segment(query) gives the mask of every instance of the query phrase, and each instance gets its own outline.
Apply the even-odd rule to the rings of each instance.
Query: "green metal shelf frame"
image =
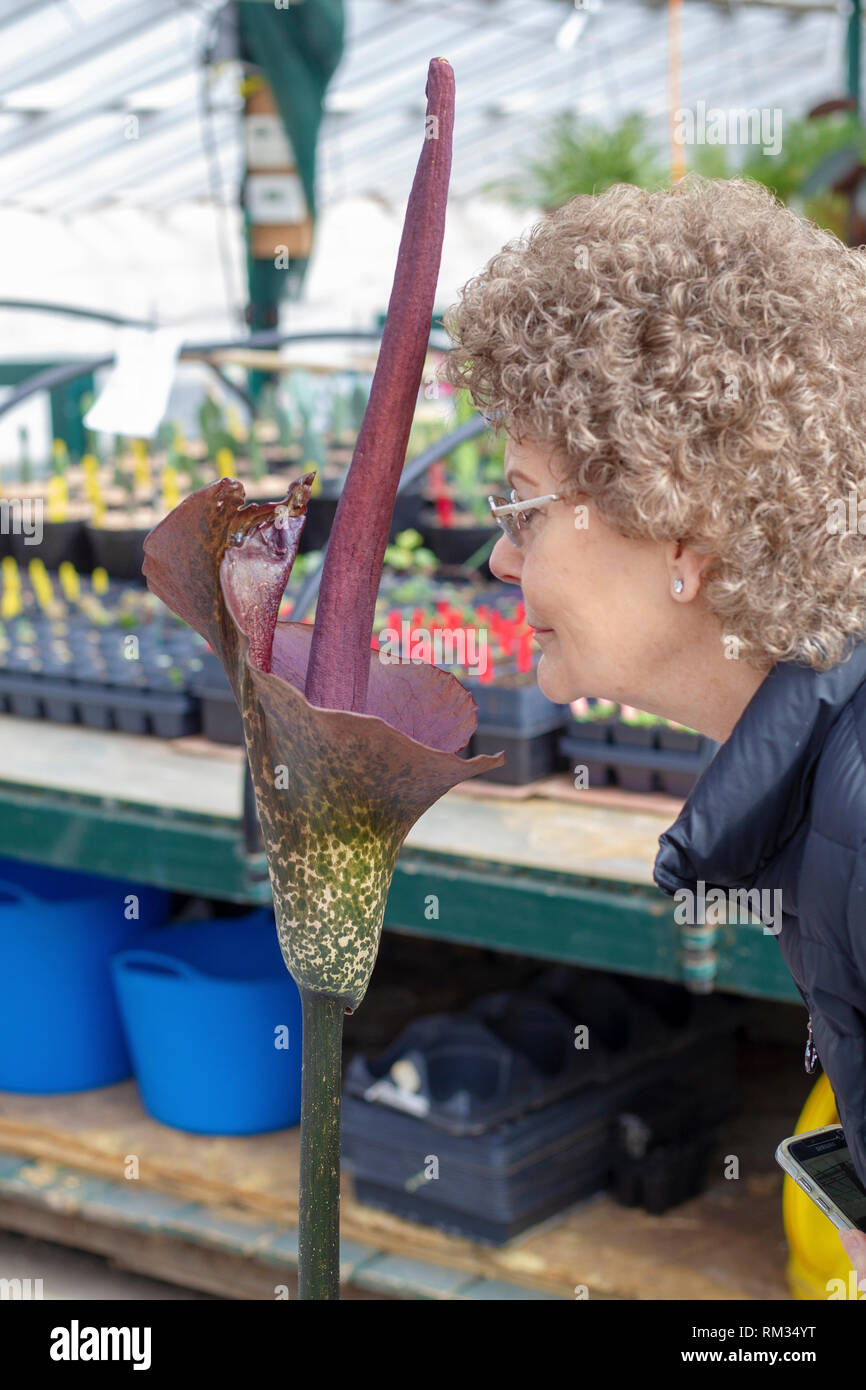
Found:
[[[399,857],[385,913],[385,927],[405,933],[521,954],[542,960],[689,983],[696,976],[695,955],[682,928],[674,922],[674,902],[655,887],[428,851],[405,845]],[[239,903],[266,904],[272,899],[265,855],[246,853],[241,820],[163,809],[129,801],[0,783],[0,854],[60,867],[113,875],[135,864],[135,879],[160,887]],[[802,1003],[776,944],[756,923],[729,923],[718,930],[711,976],[714,988],[751,996]],[[437,916],[427,917],[435,901]]]

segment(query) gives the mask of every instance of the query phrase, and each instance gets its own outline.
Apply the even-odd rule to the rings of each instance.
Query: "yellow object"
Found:
[[[246,97],[263,88],[265,85],[264,79],[256,75],[249,75],[239,80],[238,89],[242,97]]]
[[[43,561],[37,557],[28,562],[28,570],[32,588],[41,607],[45,608],[53,602],[54,596],[52,585]]]
[[[310,492],[311,497],[316,497],[320,495],[322,490],[321,474],[317,467],[314,463],[311,462],[302,466],[301,472],[308,472],[315,468],[315,476],[311,485]]]
[[[792,1295],[799,1300],[826,1301],[829,1295],[827,1285],[830,1280],[839,1279],[848,1290],[851,1263],[840,1241],[838,1230],[831,1221],[791,1177],[785,1174],[783,1188],[783,1220],[789,1247],[789,1257],[786,1272]],[[823,1073],[812,1090],[797,1122],[796,1135],[839,1122],[833,1092],[827,1077]]]
[[[172,467],[168,466],[163,469],[162,478],[162,496],[164,505],[167,510],[172,510],[180,503],[181,495],[179,487],[177,470]]]
[[[231,406],[226,406],[226,420],[229,432],[237,440],[243,440],[246,436],[241,417],[236,409]]]
[[[58,438],[53,440],[52,449],[53,457],[61,466],[65,466],[68,462],[68,452],[66,444],[64,440]]]
[[[233,452],[228,447],[220,447],[216,453],[215,460],[220,477],[231,477],[235,476],[235,460]]]
[[[71,603],[76,601],[80,594],[80,581],[77,572],[70,561],[62,561],[58,569],[58,576],[65,598]]]
[[[182,454],[186,453],[186,439],[182,429],[178,426],[174,427],[173,447],[177,453]]]
[[[85,477],[89,480],[96,481],[100,469],[99,461],[93,453],[88,453],[82,456],[81,464]]]
[[[2,575],[4,586],[13,586],[20,589],[20,574],[18,564],[16,559],[13,555],[8,555],[3,557],[0,563],[0,571]]]
[[[47,519],[51,522],[61,522],[66,520],[69,500],[68,491],[68,485],[65,476],[55,475],[49,479],[48,488],[48,496]]]
[[[92,571],[91,582],[93,592],[99,595],[103,595],[107,593],[109,585],[109,577],[107,571],[102,567],[97,567]]]
[[[0,603],[0,618],[7,620],[19,616],[22,610],[20,589],[11,588],[13,589],[4,589]]]
[[[136,438],[132,442],[132,450],[134,461],[134,475],[136,484],[145,488],[150,485],[151,477],[149,454],[147,440]]]
[[[95,509],[103,505],[103,500],[102,491],[98,480],[91,478],[84,479],[84,489],[87,499]]]

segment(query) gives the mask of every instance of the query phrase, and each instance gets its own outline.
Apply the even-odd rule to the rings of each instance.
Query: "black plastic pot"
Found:
[[[300,537],[299,553],[307,553],[311,551],[324,549],[329,539],[340,496],[320,495],[309,499],[307,506],[307,518]],[[396,495],[388,541],[393,541],[400,532],[412,528],[420,530],[419,519],[423,498],[421,491],[410,489]]]
[[[586,767],[589,788],[607,787],[612,784],[614,775],[612,765],[599,749],[599,757],[593,756],[594,749],[587,753],[573,752],[575,740],[607,747],[612,745],[612,731],[615,720],[613,714],[603,719],[578,721],[574,720],[566,726],[566,737],[558,741],[558,751],[575,766]]]
[[[192,693],[200,700],[202,731],[203,735],[216,743],[239,745],[244,745],[242,718],[227,678],[221,664],[215,654],[206,651],[202,656],[203,666],[200,678],[193,684]]]
[[[553,703],[543,693],[535,681],[530,684],[515,686],[500,685],[493,682],[486,684],[470,677],[462,682],[472,695],[478,707],[478,727],[492,725],[498,729],[510,728],[513,734],[527,730],[535,734],[553,728],[562,728],[570,717],[570,705]]]
[[[92,555],[93,567],[103,567],[112,578],[137,582],[143,585],[145,581],[141,571],[144,560],[143,542],[152,528],[126,528],[122,529],[102,528],[87,524],[86,531]]]
[[[4,669],[0,674],[0,695],[3,701],[4,711],[21,718],[39,719],[44,717],[44,686],[40,676],[26,672]]]
[[[424,501],[424,496],[421,490],[410,488],[396,495],[389,540],[393,541],[398,533],[408,529],[415,529],[421,532],[420,521],[421,513]]]
[[[701,735],[661,726],[658,731],[658,745],[660,749],[698,754],[701,750],[703,741]],[[699,772],[665,770],[658,773],[662,790],[673,796],[688,796],[699,776]]]
[[[424,539],[425,546],[435,554],[443,566],[455,567],[462,565],[487,542],[500,534],[498,526],[481,525],[444,527],[436,520],[435,513],[422,510],[419,516],[418,528]],[[490,568],[485,564],[488,573]]]
[[[8,537],[10,551],[20,565],[25,565],[33,558],[40,558],[48,570],[56,570],[63,561],[70,561],[80,572],[87,572],[92,569],[91,551],[85,522],[80,519],[58,522],[44,521],[41,542],[36,544],[22,534],[13,534]]]
[[[488,780],[513,785],[524,785],[551,774],[558,766],[558,743],[560,735],[559,727],[534,732],[524,731],[517,733],[512,726],[496,727],[490,723],[479,727],[471,740],[472,756],[496,754],[505,751],[506,763],[479,776],[477,780]]]
[[[612,743],[625,747],[632,747],[652,749],[656,746],[656,726],[630,725],[617,718],[612,725]],[[616,768],[617,782],[623,789],[641,792],[650,792],[658,790],[657,772],[651,767],[644,767],[621,762]]]
[[[661,738],[651,741],[649,735],[676,734],[683,731],[666,730],[665,726],[626,726],[616,718],[607,723],[606,732],[612,741],[605,746],[604,759],[614,774],[618,785],[640,791],[655,790],[655,778],[664,790],[676,795],[686,795],[715,754],[719,744],[703,736],[698,736],[697,748],[692,745],[686,748],[677,739],[675,747],[663,746]],[[576,721],[559,741],[559,752],[574,764],[589,763],[596,753],[598,736],[592,723]],[[667,780],[675,776],[679,781]],[[644,737],[638,742],[638,733]]]
[[[308,498],[305,523],[300,534],[298,553],[305,553],[324,549],[328,542],[338,504],[338,497],[319,496]]]

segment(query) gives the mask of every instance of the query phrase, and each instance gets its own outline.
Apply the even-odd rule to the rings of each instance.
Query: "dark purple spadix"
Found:
[[[382,565],[425,361],[441,257],[451,160],[454,113],[454,72],[446,59],[434,58],[427,69],[425,139],[408,202],[391,295],[370,397],[332,528],[322,576],[305,687],[306,698],[316,706],[364,713],[367,706],[371,636]]]

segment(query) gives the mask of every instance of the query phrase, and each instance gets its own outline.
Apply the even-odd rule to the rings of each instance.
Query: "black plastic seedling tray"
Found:
[[[512,727],[497,728],[489,724],[479,726],[471,741],[471,756],[505,753],[506,763],[487,772],[478,780],[488,780],[513,785],[523,785],[549,775],[558,768],[560,759],[558,748],[561,731],[560,727],[533,733],[524,732],[516,733]]]
[[[631,1057],[631,1067],[615,1080],[584,1085],[578,1092],[541,1109],[530,1110],[478,1134],[453,1134],[432,1123],[430,1118],[394,1110],[387,1105],[361,1099],[344,1088],[342,1107],[342,1155],[345,1168],[353,1174],[357,1198],[398,1215],[486,1243],[501,1244],[547,1217],[616,1183],[615,1194],[659,1210],[687,1199],[703,1182],[713,1129],[739,1109],[735,1038],[729,1013],[727,1031],[696,1032],[694,1026],[681,1030],[680,1046],[666,1056]],[[672,1137],[664,1148],[669,1167],[666,1177],[652,1147],[644,1182],[634,1180],[634,1167],[617,1146],[619,1115],[629,1113],[652,1085],[675,1090],[681,1106],[693,1113],[688,1138]],[[422,1089],[413,1093],[416,1103],[424,1098]]]
[[[192,692],[200,701],[202,734],[207,738],[221,744],[244,745],[244,739],[242,719],[230,687],[226,684],[225,691],[212,687],[194,686]]]
[[[492,683],[488,684],[469,678],[462,682],[475,699],[478,709],[478,729],[491,727],[497,732],[526,733],[532,735],[563,727],[571,718],[570,705],[556,704],[547,699],[536,683],[519,686],[509,687]]]
[[[577,1201],[606,1190],[609,1179],[609,1119],[600,1100],[593,1105],[571,1099],[476,1137],[461,1139],[436,1132],[435,1139],[425,1124],[408,1116],[389,1115],[385,1124],[371,1127],[371,1107],[345,1094],[342,1103],[342,1163],[354,1177],[356,1199],[408,1219],[429,1224],[450,1234],[470,1237],[487,1244],[500,1244]],[[430,1155],[435,1156],[439,1171],[430,1168]]]
[[[60,723],[81,723],[87,727],[175,738],[194,732],[198,726],[196,702],[187,694],[154,689],[113,686],[20,673],[13,673],[3,670],[0,674],[0,695],[4,711],[24,718],[37,719],[45,718]]]
[[[587,765],[590,785],[606,785],[611,773],[619,784],[633,790],[652,791],[658,778],[659,789],[674,795],[686,795],[714,756],[719,744],[703,737],[697,749],[686,750],[678,741],[675,747],[656,747],[651,737],[657,732],[650,728],[637,728],[645,736],[641,743],[621,741],[621,725],[616,726],[616,741],[606,741],[617,721],[600,722],[606,737],[600,737],[590,722],[576,724],[558,739],[558,753],[573,765]]]
[[[662,1068],[685,1049],[700,1050],[712,1037],[729,1032],[737,1013],[735,1001],[686,995],[689,1013],[679,1018],[632,995],[615,979],[582,979],[568,986],[555,969],[536,980],[529,990],[486,995],[460,1014],[437,1013],[414,1020],[377,1057],[354,1056],[345,1071],[344,1090],[366,1101],[422,1118],[433,1128],[461,1136],[477,1134],[595,1084],[610,1085],[658,1063]]]
[[[224,669],[215,654],[209,651],[202,656],[202,673],[192,687],[192,692],[200,702],[202,729],[203,734],[214,742],[239,745],[244,743],[242,719]]]

